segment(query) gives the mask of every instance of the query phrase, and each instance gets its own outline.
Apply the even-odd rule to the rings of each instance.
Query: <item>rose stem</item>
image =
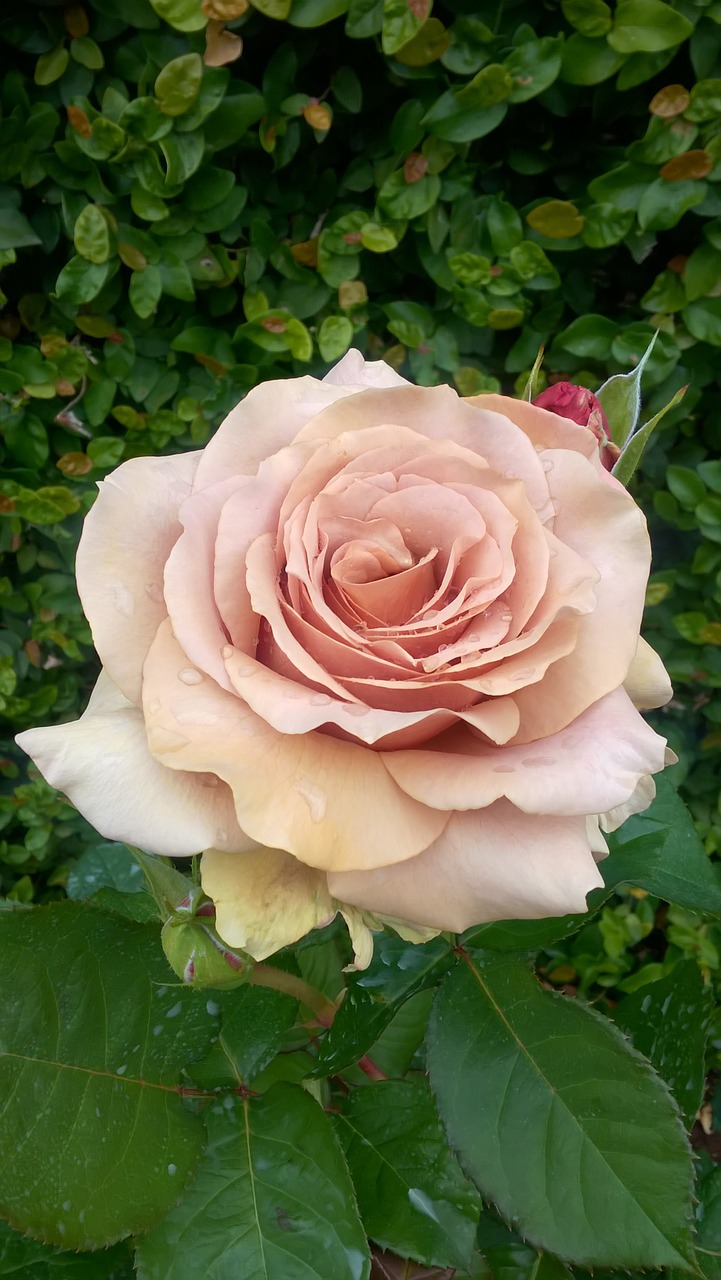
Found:
[[[295,975],[258,962],[253,968],[248,979],[249,983],[270,988],[297,999],[315,1013],[322,1026],[330,1027],[338,1007],[320,991]]]

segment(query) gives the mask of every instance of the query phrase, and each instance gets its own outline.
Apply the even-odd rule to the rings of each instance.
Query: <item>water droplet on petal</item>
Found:
[[[224,659],[228,659],[232,657],[235,651],[234,646],[230,645],[224,645],[221,650],[221,655]]]
[[[544,472],[548,473],[554,469],[554,462],[549,459],[543,461],[543,468]]]
[[[198,773],[196,776],[201,785],[208,788],[216,788],[219,784],[219,778],[215,775],[210,773],[202,774]]]
[[[157,713],[161,708],[161,699],[155,698],[150,700],[148,704],[148,711],[152,714]]]
[[[437,652],[440,654],[448,651],[451,646],[447,644],[441,644],[438,648]]]
[[[127,618],[131,618],[134,613],[135,604],[134,597],[132,593],[127,586],[118,580],[109,583],[112,593],[114,606],[121,615]]]
[[[500,619],[502,622],[507,623],[511,621],[513,616],[511,612],[505,612],[500,615]]]
[[[363,704],[351,703],[346,703],[345,708],[347,714],[357,717],[367,715],[371,711],[369,707]]]
[[[196,685],[202,682],[204,678],[203,673],[192,667],[187,667],[178,672],[178,679],[186,685]]]
[[[228,831],[224,828],[218,828],[215,833],[214,839],[216,846],[221,846],[227,843],[228,839]]]
[[[295,790],[303,799],[307,803],[312,821],[318,823],[322,821],[326,812],[326,797],[323,791],[317,785],[310,782],[301,782],[296,785]]]
[[[316,693],[310,697],[310,704],[314,706],[325,706],[333,704],[333,699],[329,695],[321,693]]]
[[[498,765],[493,767],[492,771],[495,773],[515,773],[515,767],[510,765]]]
[[[190,742],[188,738],[164,727],[159,725],[149,727],[148,738],[148,743],[152,753],[165,754],[180,750]]]
[[[522,766],[527,768],[544,767],[555,764],[554,759],[547,757],[532,757],[521,760]]]
[[[156,583],[150,583],[145,586],[145,590],[148,597],[154,602],[159,603],[163,601],[164,597],[162,586]]]

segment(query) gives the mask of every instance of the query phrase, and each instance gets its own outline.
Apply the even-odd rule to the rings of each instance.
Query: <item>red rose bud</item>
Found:
[[[559,382],[549,387],[534,399],[534,404],[588,428],[598,440],[602,464],[607,470],[611,470],[620,454],[620,449],[611,439],[608,421],[600,402],[594,394],[586,388],[566,382]]]

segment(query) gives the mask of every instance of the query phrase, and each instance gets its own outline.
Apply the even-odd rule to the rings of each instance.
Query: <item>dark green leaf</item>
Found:
[[[184,1199],[158,1227],[140,1240],[137,1253],[138,1280],[175,1280],[182,1271],[183,1280],[223,1280],[232,1275],[248,1280],[290,1280],[294,1276],[315,1280],[369,1280],[369,1260],[366,1241],[355,1207],[350,1179],[330,1122],[317,1102],[296,1085],[278,1084],[265,1097],[242,1101],[229,1095],[206,1112],[210,1140],[196,1180]]]
[[[2,916],[0,923],[3,980],[1,1021],[3,1040],[0,1060],[5,1106],[3,1121],[4,1142],[14,1158],[0,1169],[0,1205],[12,1224],[65,1248],[93,1248],[146,1228],[163,1217],[181,1192],[200,1155],[203,1134],[201,1121],[186,1110],[177,1089],[181,1067],[206,1053],[215,1024],[202,997],[167,982],[171,974],[160,951],[156,926],[134,924],[70,902]]]
[[[380,1082],[353,1092],[343,1104],[336,1126],[350,1166],[363,1224],[370,1237],[382,1247],[429,1265],[465,1267],[472,1253],[481,1200],[473,1186],[466,1180],[453,1154],[449,1150],[426,1081]]]
[[[685,1270],[692,1266],[690,1153],[675,1109],[664,1087],[642,1059],[631,1054],[611,1024],[578,1002],[543,992],[526,966],[514,957],[483,957],[469,958],[448,977],[436,1000],[429,1033],[429,1065],[432,1086],[453,1147],[485,1197],[493,1201],[530,1241],[581,1265],[621,1267],[675,1266]]]
[[[622,1000],[613,1013],[615,1024],[631,1038],[635,1048],[646,1056],[670,1088],[690,1128],[694,1122],[703,1097],[705,1078],[705,1049],[713,998],[711,989],[705,986],[696,961],[686,960],[677,965],[667,977],[645,985],[641,989]]]

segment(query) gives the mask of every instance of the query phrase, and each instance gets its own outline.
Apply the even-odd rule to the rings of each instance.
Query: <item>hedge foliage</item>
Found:
[[[100,479],[124,458],[203,445],[229,408],[258,380],[323,372],[352,344],[423,384],[450,381],[462,394],[522,387],[542,343],[546,348],[543,378],[567,378],[596,388],[610,372],[631,370],[657,327],[660,331],[644,384],[652,411],[689,383],[684,400],[663,422],[636,487],[653,523],[656,560],[649,596],[648,633],[672,672],[677,694],[663,721],[682,758],[686,789],[710,852],[721,846],[718,791],[721,661],[721,416],[718,392],[721,339],[721,4],[716,0],[546,0],[452,0],[431,10],[432,0],[253,0],[90,0],[69,5],[3,0],[0,136],[0,431],[3,452],[0,535],[6,566],[0,582],[0,708],[9,730],[76,715],[94,677],[89,634],[76,597],[71,567],[80,525]],[[60,892],[75,854],[97,838],[9,747],[2,763],[0,889],[23,900]]]

